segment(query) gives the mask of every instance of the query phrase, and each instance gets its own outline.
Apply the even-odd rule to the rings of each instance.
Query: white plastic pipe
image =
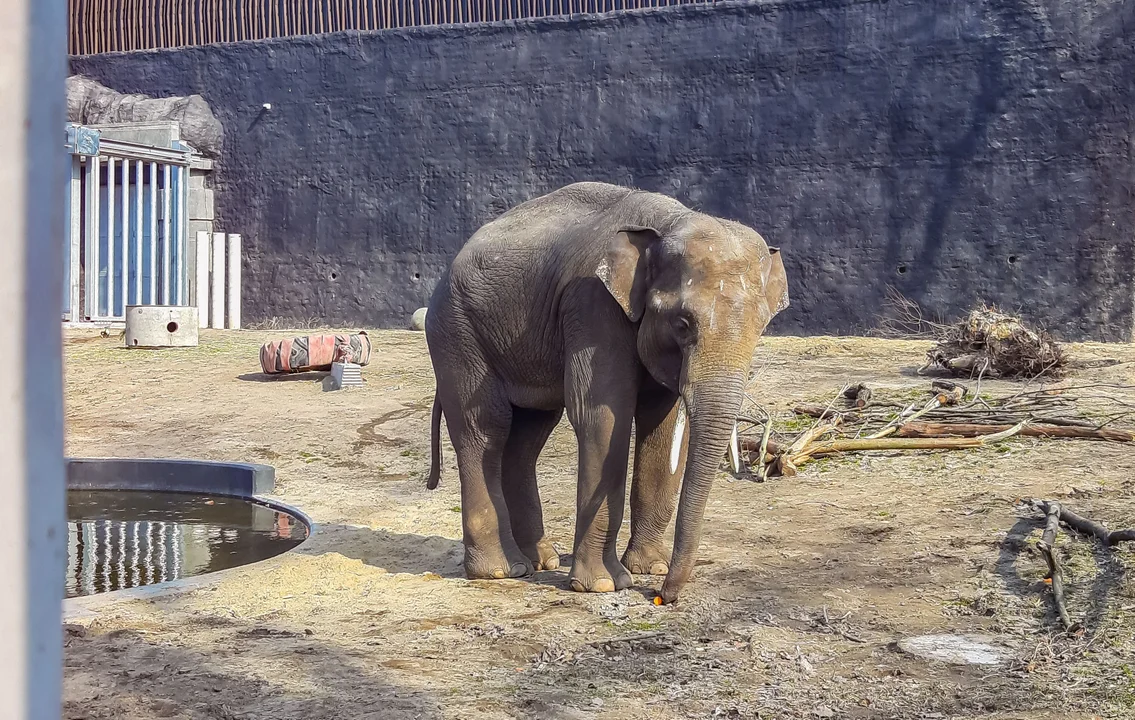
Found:
[[[241,316],[241,234],[228,234],[227,262],[228,266],[227,319],[226,327],[230,329],[240,329]]]
[[[196,305],[199,317],[199,328],[209,328],[209,288],[210,266],[210,237],[208,232],[200,231],[196,233],[196,264],[195,281]]]
[[[212,245],[212,261],[210,328],[219,329],[224,328],[225,271],[225,235],[221,233],[214,233]]]
[[[11,0],[5,4],[5,20],[0,26],[0,173],[0,253],[4,263],[0,278],[0,306],[8,316],[0,326],[0,346],[8,349],[6,368],[10,377],[0,390],[0,494],[5,504],[5,542],[0,543],[0,633],[6,653],[0,680],[0,719],[41,720],[61,717],[62,657],[63,638],[61,616],[67,552],[67,536],[63,450],[62,351],[59,306],[62,289],[62,254],[65,152],[60,136],[65,122],[65,95],[67,3],[59,1]]]

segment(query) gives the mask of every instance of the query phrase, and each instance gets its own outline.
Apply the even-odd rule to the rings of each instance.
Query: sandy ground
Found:
[[[1113,443],[1015,439],[987,449],[947,453],[879,453],[814,463],[798,476],[759,484],[722,475],[712,494],[698,572],[677,605],[655,608],[649,600],[661,579],[638,577],[636,587],[610,596],[568,592],[563,571],[521,580],[468,582],[461,574],[459,495],[452,450],[446,442],[443,484],[434,493],[424,489],[433,381],[422,333],[377,331],[365,389],[324,393],[317,374],[270,381],[258,374],[257,347],[268,338],[307,333],[205,332],[197,350],[120,350],[121,339],[72,330],[66,345],[67,452],[79,456],[191,457],[264,462],[276,466],[278,498],[305,509],[322,527],[308,545],[275,561],[243,568],[213,586],[154,600],[121,601],[66,633],[65,718],[359,719],[364,718],[916,718],[1059,719],[1135,717],[1135,587],[1127,573],[1135,560],[1131,550],[1106,551],[1063,532],[1059,543],[1071,576],[1069,604],[1087,631],[1077,639],[1061,636],[1042,580],[1045,565],[1032,546],[1040,532],[1038,520],[1014,508],[1018,497],[1054,497],[1115,527],[1135,525],[1135,447]],[[826,400],[845,382],[864,380],[898,395],[929,384],[912,373],[926,351],[924,343],[836,338],[770,338],[757,353],[752,394],[761,404],[784,414],[794,402]],[[566,425],[557,429],[538,467],[548,530],[562,552],[570,552],[574,510],[575,441]],[[993,639],[1012,657],[1004,666],[954,666],[912,658],[894,646],[904,636],[940,632],[977,633]],[[1124,364],[1078,371],[1072,382],[1135,383],[1135,346],[1075,345],[1075,360],[1114,358]],[[993,394],[1013,390],[1008,383],[986,383]]]

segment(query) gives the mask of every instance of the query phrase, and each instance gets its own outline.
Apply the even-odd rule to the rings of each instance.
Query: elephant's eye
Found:
[[[683,311],[672,317],[671,324],[675,337],[679,344],[685,345],[693,341],[695,334],[695,328],[692,316],[688,313]]]

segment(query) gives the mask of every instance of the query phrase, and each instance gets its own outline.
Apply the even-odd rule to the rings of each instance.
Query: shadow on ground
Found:
[[[249,382],[266,382],[264,383],[293,381],[310,382],[320,381],[331,374],[327,371],[310,371],[284,374],[250,373],[239,375],[236,379]]]
[[[464,578],[463,561],[463,546],[460,541],[438,536],[426,536],[414,534],[402,534],[356,526],[330,524],[319,525],[310,542],[294,551],[299,554],[316,555],[333,552],[391,572],[416,574],[433,573],[446,578]]]
[[[354,526],[334,524],[320,525],[309,543],[294,551],[299,554],[316,555],[333,552],[394,573],[423,574],[432,573],[448,579],[466,579],[463,564],[464,549],[461,541],[443,537],[393,533],[385,530]],[[492,580],[472,580],[476,584],[497,584],[517,581],[544,585],[571,592],[568,576],[574,556],[567,554],[560,554],[560,569],[535,573],[530,576],[502,581]],[[652,578],[640,576],[631,588],[651,601],[658,591],[649,585]]]
[[[211,617],[206,625],[178,636],[174,642],[156,642],[133,630],[117,630],[103,633],[70,626],[66,636],[67,696],[63,718],[237,718],[253,717],[307,718],[438,718],[438,704],[431,694],[392,682],[387,671],[376,668],[365,648],[346,648],[307,633],[241,620]],[[272,668],[268,682],[240,669],[251,664]],[[369,715],[366,708],[382,707],[380,715]]]

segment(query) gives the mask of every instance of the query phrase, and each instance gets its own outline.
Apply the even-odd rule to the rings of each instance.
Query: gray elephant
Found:
[[[590,181],[571,185],[520,204],[478,230],[458,254],[432,294],[425,329],[437,385],[432,418],[430,489],[440,479],[440,421],[443,413],[457,457],[461,488],[465,574],[470,578],[513,578],[559,566],[559,556],[545,535],[535,469],[538,456],[565,409],[578,441],[577,516],[570,584],[575,591],[610,592],[631,586],[631,573],[665,575],[661,602],[673,602],[693,572],[709,490],[727,448],[737,462],[735,423],[756,344],[771,318],[788,305],[787,282],[780,254],[746,225],[692,211],[668,196]],[[622,520],[632,422],[636,428],[629,543],[620,559],[615,547]],[[683,475],[672,554],[662,545]]]

